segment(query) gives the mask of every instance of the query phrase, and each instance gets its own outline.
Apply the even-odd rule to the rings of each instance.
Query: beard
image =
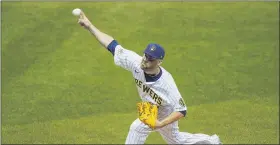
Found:
[[[147,70],[151,69],[151,65],[149,63],[141,62],[141,65],[140,66],[142,70]]]
[[[147,74],[150,75],[154,75],[158,74],[158,68],[157,70],[158,66],[156,66],[153,64],[149,63],[141,62],[141,65],[140,66],[143,71]]]
[[[142,61],[140,66],[143,71],[147,73],[151,72],[152,71],[157,67],[152,64],[148,62],[144,62]]]

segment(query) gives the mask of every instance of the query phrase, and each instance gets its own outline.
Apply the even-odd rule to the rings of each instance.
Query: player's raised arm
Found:
[[[116,65],[120,66],[125,69],[131,71],[133,71],[138,64],[140,64],[141,58],[143,58],[136,53],[130,50],[124,48],[120,45],[118,43],[113,37],[109,35],[102,32],[92,24],[86,16],[84,12],[81,11],[79,15],[79,19],[78,23],[86,29],[93,35],[95,36],[95,37],[99,42],[103,46],[109,50],[114,56],[114,61]]]
[[[80,14],[78,23],[85,28],[93,35],[94,35],[97,40],[106,48],[108,47],[108,45],[115,39],[111,36],[109,36],[109,35],[102,32],[93,25],[89,20],[84,13],[85,12],[81,12]]]

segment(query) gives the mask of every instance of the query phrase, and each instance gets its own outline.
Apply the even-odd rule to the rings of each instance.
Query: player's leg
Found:
[[[185,132],[179,132],[177,135],[180,141],[180,143],[187,144],[221,144],[219,137],[215,134],[211,136],[206,134],[199,133],[193,134]]]
[[[216,135],[208,136],[210,135],[202,134],[193,134],[185,132],[181,132],[179,131],[178,122],[173,122],[175,123],[166,126],[158,130],[157,130],[161,135],[165,141],[169,144],[219,144],[221,143],[218,136]]]
[[[126,139],[125,144],[144,144],[146,140],[146,139],[151,132],[152,130],[146,125],[138,119],[136,119],[131,125],[129,131],[129,132]]]

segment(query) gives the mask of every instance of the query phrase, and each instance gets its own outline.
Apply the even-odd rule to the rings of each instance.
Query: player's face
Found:
[[[146,54],[144,54],[142,58],[141,67],[143,70],[150,70],[154,69],[158,67],[160,63],[160,60],[156,59],[153,58]]]

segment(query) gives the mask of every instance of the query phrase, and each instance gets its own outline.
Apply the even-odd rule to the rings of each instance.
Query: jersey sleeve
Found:
[[[173,108],[173,111],[176,112],[180,112],[185,115],[186,115],[187,107],[184,100],[179,91],[173,78],[170,74],[169,76],[169,80],[168,78],[169,86],[169,90],[168,88],[169,92],[168,94],[169,98],[168,96],[170,102],[172,102],[171,104]]]
[[[177,93],[174,93],[174,103],[173,108],[174,106],[174,111],[180,111],[178,112],[185,111],[187,110],[187,107],[184,100],[178,90],[175,91],[174,89],[174,91]]]
[[[114,60],[114,61],[116,65],[121,67],[127,70],[132,72],[136,67],[140,65],[141,59],[142,57],[140,56],[136,53],[130,50],[124,48],[120,45],[118,45],[115,47]]]

